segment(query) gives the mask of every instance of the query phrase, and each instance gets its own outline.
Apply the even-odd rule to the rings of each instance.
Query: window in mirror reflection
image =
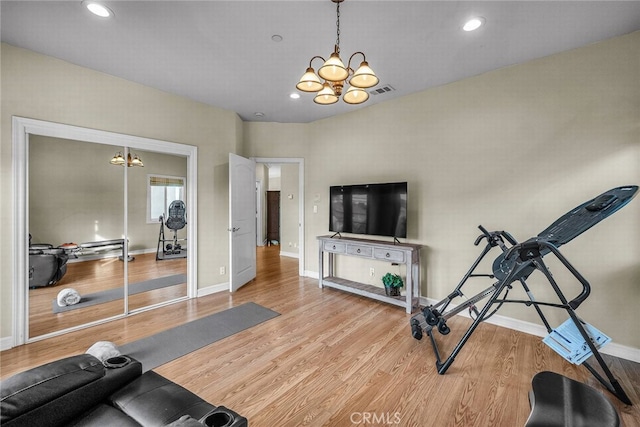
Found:
[[[166,218],[168,214],[169,206],[173,201],[178,200],[185,201],[185,186],[186,178],[182,177],[155,175],[148,175],[147,208],[148,213],[147,222],[158,223],[161,216]]]

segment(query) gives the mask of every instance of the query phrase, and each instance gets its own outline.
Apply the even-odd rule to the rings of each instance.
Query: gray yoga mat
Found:
[[[141,362],[145,372],[222,339],[276,317],[281,314],[254,303],[249,302],[170,329],[148,337],[120,346],[119,349],[122,354],[130,356]]]
[[[52,301],[52,308],[54,313],[59,313],[112,301],[119,299],[123,299],[123,288],[120,287],[86,295],[82,295],[79,303],[73,305],[60,307],[55,299]],[[167,276],[131,284],[129,284],[129,295],[132,295],[152,290],[158,289],[187,282],[187,278],[185,274],[177,274],[175,275]]]

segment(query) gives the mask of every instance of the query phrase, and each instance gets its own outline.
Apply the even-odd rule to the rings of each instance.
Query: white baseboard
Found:
[[[210,286],[203,288],[198,289],[197,293],[197,297],[201,297],[215,293],[226,291],[229,291],[229,283],[221,283],[223,284],[219,284]]]
[[[305,270],[304,272],[304,276],[318,280],[319,278],[319,274],[318,272]]]
[[[12,336],[7,336],[9,337],[4,337],[0,338],[0,351],[11,349],[13,346],[14,341]]]
[[[299,254],[298,253],[294,253],[288,252],[280,251],[280,256],[288,257],[293,258],[299,258]]]
[[[492,324],[536,336],[543,337],[548,335],[546,328],[541,325],[504,316],[494,315],[485,321],[487,323]],[[635,348],[611,342],[599,350],[601,353],[640,363],[640,349]],[[429,298],[421,297],[421,304],[426,306],[439,302]],[[464,311],[458,315],[469,318],[470,317],[467,311]],[[455,304],[450,304],[449,308],[455,308]]]

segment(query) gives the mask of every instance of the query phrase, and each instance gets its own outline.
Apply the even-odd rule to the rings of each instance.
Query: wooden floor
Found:
[[[401,308],[332,289],[319,289],[316,280],[297,276],[297,260],[278,256],[278,246],[258,249],[259,277],[232,295],[224,292],[172,305],[62,336],[37,342],[0,353],[1,377],[6,376],[51,360],[83,352],[98,339],[123,344],[251,300],[281,313],[279,317],[215,343],[157,368],[157,372],[186,387],[214,405],[224,405],[247,417],[251,427],[389,425],[416,427],[433,426],[523,426],[530,411],[528,396],[532,375],[543,370],[554,371],[604,390],[584,367],[571,365],[544,345],[540,338],[488,324],[481,324],[445,375],[436,374],[432,349],[427,340],[417,341],[411,337],[408,316]],[[626,406],[605,391],[628,427],[640,425],[640,365],[632,362],[605,357],[635,406]],[[457,342],[455,334],[466,330],[468,319],[455,317],[449,323],[453,332],[447,336],[437,336],[443,351],[448,353]]]
[[[33,338],[107,318],[124,314],[124,298],[113,301],[60,313],[53,313],[52,305],[61,289],[73,288],[84,297],[93,293],[110,289],[120,288],[124,294],[123,284],[124,278],[124,263],[115,257],[79,262],[68,263],[66,273],[56,285],[29,290],[29,337]],[[130,285],[152,279],[178,274],[187,274],[186,258],[180,258],[157,261],[155,253],[136,255],[136,259],[127,265],[128,281]],[[128,299],[129,311],[134,310],[187,295],[187,282],[132,295]]]

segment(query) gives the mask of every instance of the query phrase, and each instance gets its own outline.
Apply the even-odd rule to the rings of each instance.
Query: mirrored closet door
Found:
[[[80,141],[32,135],[29,140],[29,293],[29,339],[123,314],[124,278],[125,264],[122,260],[124,228],[124,174],[122,168],[111,165],[109,159],[123,147],[93,144]]]
[[[14,341],[16,345],[82,328],[191,297],[196,295],[196,226],[197,151],[193,146],[53,123],[14,117],[14,164],[18,165],[15,175],[16,255],[14,288]]]
[[[187,259],[189,252],[187,237],[188,225],[186,212],[187,180],[187,162],[185,157],[161,153],[130,149],[131,158],[141,160],[143,167],[133,165],[128,168],[127,181],[127,230],[130,258],[127,275],[129,287],[128,304],[129,312],[160,304],[187,296]]]

